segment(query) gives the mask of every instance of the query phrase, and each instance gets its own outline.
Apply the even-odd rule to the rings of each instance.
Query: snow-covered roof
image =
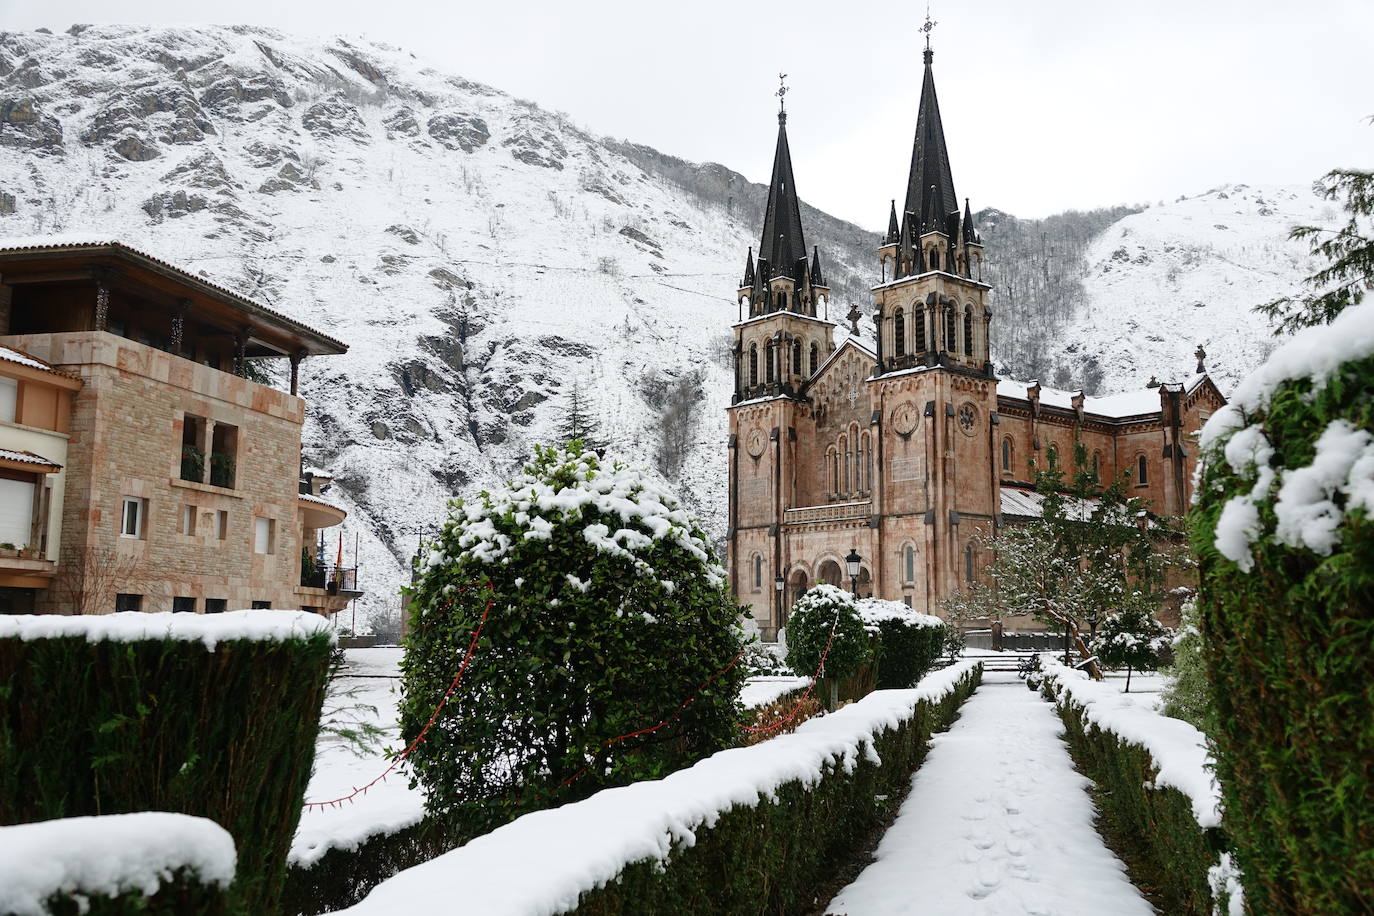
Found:
[[[5,460],[34,465],[54,467],[59,469],[63,466],[32,452],[6,449],[0,449],[0,460]]]
[[[786,310],[777,310],[749,318],[731,325],[735,328],[740,328],[769,319],[776,318],[780,316],[795,319],[814,322],[835,327],[836,323],[825,319]]]
[[[1084,412],[1115,419],[1159,413],[1161,409],[1159,392],[1155,389],[1146,389],[1103,396],[1087,396],[1084,400]],[[1040,401],[1041,405],[1073,410],[1072,400],[1078,393],[1053,388],[1042,385],[1040,389]],[[997,393],[1000,397],[1029,401],[1027,389],[1036,383],[1001,378],[998,382]]]
[[[300,500],[334,509],[340,512],[347,512],[343,508],[317,495],[305,493],[301,493],[297,496]]]
[[[64,372],[43,361],[10,347],[0,347],[0,360],[24,366],[66,378],[79,379],[79,376]]]
[[[64,818],[0,827],[0,912],[22,916],[41,916],[50,912],[49,903],[55,894],[116,897],[130,893],[151,896],[175,871],[188,870],[203,884],[227,887],[235,876],[236,852],[233,838],[222,826],[206,818],[166,812],[141,812],[121,814]]]
[[[876,360],[876,353],[861,340],[851,335],[841,342],[821,364],[808,380],[808,383],[820,377],[839,356],[842,351],[851,346],[859,350],[862,354],[871,359]]]
[[[174,274],[183,282],[208,289],[217,295],[250,313],[259,313],[281,322],[303,336],[314,337],[346,353],[347,345],[235,291],[200,276],[191,274],[169,262],[113,239],[59,235],[11,237],[0,240],[0,255],[24,252],[45,253],[67,251],[90,251],[107,248],[117,253],[146,261]]]
[[[1040,518],[1043,514],[1043,495],[1033,489],[1003,486],[1000,489],[1000,511],[1004,515],[1032,518]],[[1097,500],[1088,500],[1066,497],[1066,513],[1071,516],[1076,514],[1083,519],[1089,518],[1099,505]]]

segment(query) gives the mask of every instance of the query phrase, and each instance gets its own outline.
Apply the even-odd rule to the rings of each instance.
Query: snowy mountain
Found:
[[[336,498],[351,511],[345,538],[360,535],[363,614],[393,613],[419,533],[441,521],[449,497],[474,491],[506,475],[554,432],[573,383],[584,391],[614,451],[664,470],[717,537],[725,529],[725,407],[731,390],[728,347],[744,250],[756,242],[765,190],[722,166],[689,164],[641,146],[591,136],[560,115],[428,66],[402,50],[364,42],[301,39],[250,27],[166,28],[75,26],[66,33],[0,33],[0,238],[52,234],[118,239],[221,282],[351,344],[347,356],[305,361],[302,389],[310,404],[305,459],[337,472]],[[1264,332],[1246,310],[1289,289],[1307,268],[1283,238],[1290,223],[1317,211],[1300,193],[1237,188],[1127,216],[1091,245],[1085,280],[1093,306],[1075,320],[1059,357],[1068,365],[1100,351],[1108,377],[1104,389],[1180,374],[1199,340],[1232,380],[1259,357]],[[856,301],[868,312],[877,236],[808,208],[808,242],[819,245],[836,298],[832,319]],[[762,124],[758,142],[772,144],[773,126]]]

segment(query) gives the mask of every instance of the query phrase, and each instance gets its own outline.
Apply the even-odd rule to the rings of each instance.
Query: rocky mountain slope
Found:
[[[424,528],[439,523],[447,499],[495,482],[553,434],[572,384],[579,383],[615,451],[663,469],[718,536],[724,528],[725,407],[731,388],[727,349],[744,249],[757,241],[764,190],[719,165],[693,165],[640,146],[593,137],[561,116],[428,66],[401,50],[372,44],[299,39],[256,28],[73,27],[66,33],[0,33],[0,238],[47,234],[119,239],[221,282],[350,343],[347,356],[305,361],[302,384],[311,409],[305,457],[338,473],[337,498],[351,511],[345,535],[358,534],[365,597],[359,619],[395,613],[408,558]],[[1151,359],[1176,366],[1192,352],[1195,323],[1204,319],[1235,371],[1258,350],[1219,342],[1255,323],[1242,311],[1302,273],[1282,237],[1295,214],[1308,212],[1299,198],[1267,191],[1263,216],[1248,188],[1223,199],[1246,215],[1214,215],[1218,196],[1153,209],[1114,223],[1092,247],[1085,279],[1091,300],[1057,357],[1069,365],[1100,349],[1108,370],[1103,389],[1169,368],[1131,360],[1116,321],[1134,322]],[[820,245],[840,311],[857,299],[867,312],[875,235],[811,210],[808,241]],[[1233,243],[1204,238],[1204,224],[1226,223]],[[1170,225],[1199,230],[1185,242],[1171,237]],[[773,125],[760,124],[759,143],[773,143]]]

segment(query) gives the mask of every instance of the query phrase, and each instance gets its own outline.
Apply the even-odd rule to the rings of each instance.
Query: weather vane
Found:
[[[929,4],[927,4],[926,18],[924,24],[918,29],[925,34],[925,39],[926,43],[925,48],[928,52],[931,49],[930,40],[931,33],[938,22],[931,20]]]
[[[780,87],[775,94],[779,99],[780,105],[780,114],[785,113],[785,95],[789,90],[785,83],[787,74],[779,72]]]

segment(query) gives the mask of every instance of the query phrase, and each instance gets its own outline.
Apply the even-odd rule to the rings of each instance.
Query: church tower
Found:
[[[881,593],[933,613],[950,594],[965,588],[985,562],[979,536],[992,535],[1000,519],[999,489],[993,462],[998,400],[989,351],[989,285],[982,280],[983,250],[969,204],[957,199],[934,81],[928,22],[922,87],[909,175],[900,214],[893,203],[879,257],[882,282],[875,286],[876,366],[871,380],[879,462],[874,511],[881,518],[875,571]]]
[[[834,350],[834,324],[824,318],[830,294],[816,247],[807,250],[787,136],[785,108],[780,105],[776,148],[758,256],[750,249],[737,295],[742,320],[733,326],[735,383],[729,415],[729,568],[733,592],[750,606],[765,632],[776,630],[781,618],[781,596],[774,584],[783,571],[781,531],[786,509],[795,503],[798,413],[806,409],[805,386]]]

